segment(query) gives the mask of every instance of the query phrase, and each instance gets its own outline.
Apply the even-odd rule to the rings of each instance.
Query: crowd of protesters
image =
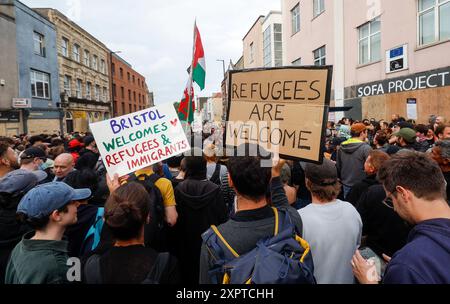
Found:
[[[288,219],[304,250],[301,262],[309,255],[311,260],[309,267],[313,281],[320,284],[415,283],[450,283],[450,126],[443,117],[431,116],[428,124],[421,124],[393,115],[391,121],[341,119],[338,123],[328,122],[323,164],[312,164],[296,161],[275,160],[272,167],[262,166],[262,150],[257,146],[257,155],[219,157],[219,147],[209,140],[202,149],[194,148],[189,156],[180,155],[122,177],[107,174],[92,134],[49,135],[0,137],[0,283],[15,284],[70,283],[67,260],[72,256],[81,260],[81,283],[96,284],[129,284],[152,283],[171,284],[222,283],[231,278],[225,267],[218,267],[222,248],[229,250],[232,258],[242,257],[269,240],[275,240],[282,217]],[[386,269],[376,267],[380,264],[386,264]]]

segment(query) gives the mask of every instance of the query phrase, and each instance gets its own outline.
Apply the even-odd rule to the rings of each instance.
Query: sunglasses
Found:
[[[392,195],[398,191],[396,189],[395,191],[388,195],[387,196],[382,202],[384,205],[391,209],[394,209],[393,198],[392,200]]]

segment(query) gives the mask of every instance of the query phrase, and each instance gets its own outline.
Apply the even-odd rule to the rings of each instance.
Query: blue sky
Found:
[[[149,87],[154,92],[156,104],[180,101],[188,76],[186,69],[190,62],[192,54],[193,25],[195,17],[201,34],[205,51],[207,70],[206,88],[201,93],[196,85],[196,96],[208,96],[214,92],[219,92],[223,74],[222,62],[215,61],[219,59],[225,60],[227,68],[230,59],[236,62],[242,54],[242,39],[259,15],[265,15],[271,10],[280,10],[281,0],[136,0],[130,1],[116,0],[20,0],[30,7],[51,7],[59,10],[108,46],[113,51],[121,51],[120,56],[130,63],[134,69],[145,76]]]

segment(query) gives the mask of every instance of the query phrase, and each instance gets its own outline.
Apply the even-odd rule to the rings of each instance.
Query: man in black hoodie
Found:
[[[346,199],[349,202],[354,206],[357,207],[357,203],[361,196],[367,191],[370,186],[378,184],[376,177],[378,171],[382,164],[390,158],[388,154],[380,150],[374,150],[370,152],[368,157],[364,165],[364,170],[367,175],[365,179],[358,183],[353,186],[351,190]]]
[[[178,219],[175,229],[176,255],[179,260],[181,268],[182,282],[187,283],[194,284],[198,282],[199,278],[199,260],[202,241],[201,234],[207,230],[211,225],[219,225],[223,223],[227,220],[227,209],[219,186],[207,180],[206,175],[207,170],[206,161],[202,155],[202,151],[195,148],[191,155],[200,155],[198,156],[189,156],[185,158],[186,173],[185,180],[178,185],[175,190],[175,196],[177,204]]]
[[[341,147],[338,151],[336,164],[341,181],[343,185],[344,197],[346,199],[352,187],[359,182],[361,182],[366,176],[364,169],[364,164],[372,148],[364,141],[367,139],[367,130],[365,125],[361,123],[352,124],[351,133],[352,138],[341,144]]]

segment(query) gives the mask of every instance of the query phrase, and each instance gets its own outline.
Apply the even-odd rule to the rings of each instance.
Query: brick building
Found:
[[[135,112],[146,108],[149,106],[148,101],[149,95],[147,86],[145,81],[145,77],[135,71],[130,64],[115,53],[111,53],[111,64],[112,86],[112,98],[113,102],[114,116],[119,116]]]

